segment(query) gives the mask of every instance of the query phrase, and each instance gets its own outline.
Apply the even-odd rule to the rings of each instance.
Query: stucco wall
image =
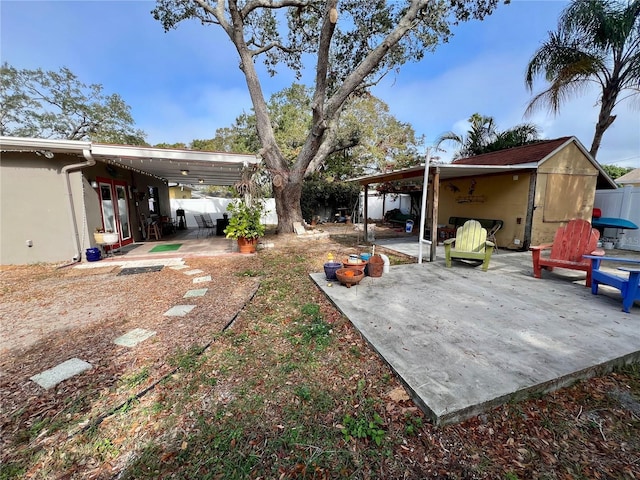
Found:
[[[71,260],[76,254],[75,237],[73,233],[65,176],[59,172],[65,163],[77,163],[85,160],[71,156],[57,155],[55,161],[31,154],[4,152],[1,159],[2,171],[0,178],[0,264],[28,264],[42,262],[62,262]],[[79,172],[71,172],[70,177],[78,224],[82,226],[82,178]],[[31,247],[27,246],[28,240],[32,243]]]
[[[534,208],[532,220],[532,233],[531,244],[535,245],[552,242],[557,228],[565,224],[571,219],[578,218],[589,220],[591,219],[594,202],[598,171],[596,167],[589,161],[575,144],[570,144],[541,165],[538,170],[534,200]]]
[[[65,177],[61,172],[63,165],[83,163],[85,159],[81,157],[56,153],[53,159],[31,153],[3,152],[0,162],[1,167],[0,182],[0,265],[69,262],[78,254],[77,240],[80,244],[80,253],[84,260],[87,248],[96,246],[93,234],[96,228],[102,226],[102,220],[98,193],[89,183],[99,177],[115,179],[127,183],[127,194],[134,193],[128,203],[132,233],[136,241],[142,240],[139,222],[141,212],[148,216],[149,210],[147,198],[139,200],[133,190],[146,191],[150,185],[159,188],[161,214],[171,216],[171,206],[167,187],[161,180],[134,171],[111,167],[98,161],[95,166],[69,173],[78,233],[77,238],[74,232]],[[26,246],[29,240],[32,246]]]
[[[446,225],[451,216],[472,218],[495,219],[502,220],[504,224],[501,230],[497,233],[496,238],[499,247],[508,248],[521,248],[524,237],[530,176],[526,171],[512,174],[490,175],[475,177],[467,177],[442,181],[440,187],[439,201],[438,224]],[[521,245],[514,244],[514,239],[520,239]]]

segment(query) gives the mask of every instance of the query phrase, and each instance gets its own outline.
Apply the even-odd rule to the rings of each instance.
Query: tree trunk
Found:
[[[603,135],[608,128],[609,128],[616,118],[616,115],[611,115],[619,92],[616,82],[614,85],[603,89],[603,94],[601,98],[601,106],[590,151],[591,156],[595,159],[597,158],[597,154],[600,147]]]
[[[284,180],[282,176],[278,176],[279,180],[274,179],[273,186],[273,191],[278,219],[277,234],[294,233],[293,222],[303,222],[301,207],[302,177]]]

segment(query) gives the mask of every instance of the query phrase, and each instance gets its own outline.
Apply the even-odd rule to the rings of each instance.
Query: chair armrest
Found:
[[[528,247],[530,251],[539,251],[549,249],[551,249],[553,244],[540,244],[542,245]]]
[[[485,246],[488,247],[494,247],[495,249],[495,243],[490,241],[485,241]]]
[[[443,244],[446,245],[450,245],[454,243],[455,243],[456,238],[454,237],[455,238],[450,238],[444,241]]]
[[[597,256],[604,256],[606,252],[602,249],[597,249],[590,253],[590,255]]]

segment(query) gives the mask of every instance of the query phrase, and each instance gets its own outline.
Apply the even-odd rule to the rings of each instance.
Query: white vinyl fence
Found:
[[[384,218],[384,214],[389,211],[395,209],[399,209],[402,213],[406,214],[410,213],[411,205],[411,197],[407,194],[386,194],[386,197],[377,192],[368,192],[368,218],[375,220],[380,220]],[[360,192],[360,211],[361,219],[364,214],[364,192]],[[383,209],[383,203],[384,205],[384,212]]]
[[[176,218],[176,211],[182,208],[185,212],[187,228],[197,228],[197,224],[194,215],[208,213],[214,221],[218,219],[222,219],[227,207],[234,199],[214,197],[199,199],[170,199],[171,217]],[[266,212],[262,219],[263,224],[272,225],[277,224],[277,216],[275,212],[275,199],[271,198],[264,200],[266,208]]]
[[[640,226],[640,187],[627,186],[614,190],[597,190],[595,198],[594,207],[602,210],[602,217],[624,218]],[[635,251],[640,251],[640,229],[636,230],[624,230],[623,232],[617,229],[604,229],[604,237],[616,239],[616,248]]]

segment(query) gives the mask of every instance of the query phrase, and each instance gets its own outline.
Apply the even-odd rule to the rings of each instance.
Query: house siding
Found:
[[[531,244],[535,245],[552,242],[557,228],[565,224],[571,219],[578,218],[590,221],[595,197],[598,170],[575,144],[571,143],[539,165],[534,200],[534,209],[532,217],[532,233]]]
[[[2,174],[0,178],[0,263],[4,265],[11,264],[29,264],[43,262],[59,262],[72,259],[76,254],[75,238],[72,234],[73,230],[65,177],[59,170],[66,164],[79,163],[78,157],[60,155],[61,159],[54,163],[48,159],[30,154],[5,152],[2,155]],[[83,211],[82,204],[83,193],[81,172],[71,172],[70,180],[78,225],[82,226]],[[28,240],[32,243],[31,247],[27,246]]]
[[[446,225],[452,216],[470,218],[496,219],[503,221],[503,226],[496,236],[498,247],[519,249],[523,247],[527,212],[527,201],[531,172],[523,172],[445,180],[441,183],[439,193],[439,206],[438,223]],[[514,243],[515,238],[519,240],[519,244]]]

